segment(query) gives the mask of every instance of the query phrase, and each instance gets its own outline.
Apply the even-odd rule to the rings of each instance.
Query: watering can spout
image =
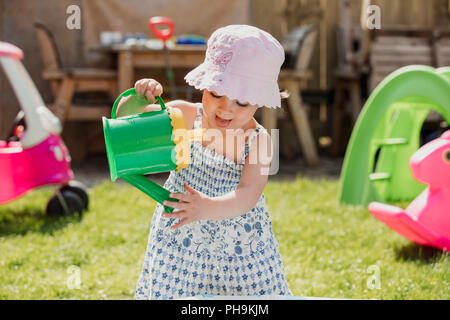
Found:
[[[158,202],[162,204],[164,200],[178,201],[169,197],[170,193],[168,190],[162,187],[156,183],[150,180],[142,175],[130,174],[128,175],[124,175],[120,177],[122,179],[132,185],[146,194],[151,197]],[[174,209],[170,207],[164,206],[165,212],[171,213]]]

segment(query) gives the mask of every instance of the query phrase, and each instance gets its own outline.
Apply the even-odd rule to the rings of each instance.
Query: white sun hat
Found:
[[[218,29],[211,36],[208,41],[206,54],[204,62],[186,75],[185,79],[188,84],[200,90],[214,91],[219,95],[226,95],[231,101],[235,99],[242,103],[276,108],[281,106],[280,90],[277,81],[281,66],[285,57],[283,47],[272,35],[258,28],[247,25],[230,25]]]

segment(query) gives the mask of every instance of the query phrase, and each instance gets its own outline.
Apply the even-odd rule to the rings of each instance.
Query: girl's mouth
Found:
[[[216,125],[221,128],[226,128],[230,124],[232,120],[229,120],[221,118],[220,117],[216,115],[215,118]]]

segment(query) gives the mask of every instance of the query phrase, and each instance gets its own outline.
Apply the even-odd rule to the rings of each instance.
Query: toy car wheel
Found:
[[[80,196],[73,192],[68,190],[62,191],[62,192],[58,190],[54,196],[50,199],[47,205],[46,211],[48,215],[53,216],[66,216],[71,215],[77,212],[81,217],[83,209],[83,201]]]
[[[89,199],[88,195],[86,191],[86,186],[80,182],[76,181],[71,181],[66,185],[61,187],[60,190],[62,192],[66,191],[70,191],[76,194],[81,198],[83,205],[83,210],[87,210],[88,208],[89,203]]]

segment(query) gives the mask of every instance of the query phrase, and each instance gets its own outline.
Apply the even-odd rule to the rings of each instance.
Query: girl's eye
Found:
[[[239,101],[235,100],[235,102],[238,106],[243,107],[245,107],[249,105],[248,103],[240,103]],[[223,97],[224,96],[220,96],[212,92],[210,92],[211,96],[213,96],[215,98],[219,99]]]
[[[222,96],[217,95],[212,92],[209,93],[215,98],[219,98],[218,99],[222,97]]]
[[[248,103],[243,104],[245,103],[240,103],[240,102],[236,100],[236,104],[241,107],[245,107],[248,106]]]

